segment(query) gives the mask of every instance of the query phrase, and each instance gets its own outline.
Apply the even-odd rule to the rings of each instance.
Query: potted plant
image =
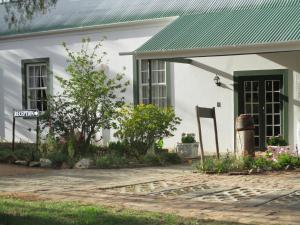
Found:
[[[196,142],[195,138],[195,134],[191,133],[184,133],[182,134],[181,143],[177,143],[177,147],[176,150],[178,154],[185,158],[194,158],[198,157],[198,153],[199,143]]]
[[[290,147],[287,142],[284,138],[280,136],[275,136],[277,137],[272,137],[267,140],[268,147],[267,148],[267,154],[277,155],[278,154],[286,153],[290,153]]]

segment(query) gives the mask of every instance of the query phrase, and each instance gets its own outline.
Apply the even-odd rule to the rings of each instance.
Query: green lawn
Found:
[[[182,218],[174,215],[146,212],[142,212],[131,210],[118,210],[116,209],[91,205],[85,205],[78,203],[60,203],[49,201],[27,201],[9,198],[0,198],[0,225],[155,225],[160,225],[164,224],[169,225],[191,225],[202,224],[215,225],[234,224],[229,222],[219,222]]]

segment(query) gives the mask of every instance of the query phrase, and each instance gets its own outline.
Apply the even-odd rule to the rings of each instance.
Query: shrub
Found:
[[[277,137],[273,137],[267,140],[268,145],[273,146],[287,146],[288,144],[283,137],[279,136]]]
[[[196,142],[195,137],[193,134],[183,134],[181,139],[182,143],[195,143]]]
[[[1,149],[0,152],[0,162],[5,162],[6,164],[7,160],[9,160],[11,158],[15,158],[15,156],[11,149]]]
[[[257,168],[264,170],[270,170],[272,167],[272,160],[268,160],[267,158],[263,157],[257,157],[259,158],[255,159],[254,163],[254,167]]]
[[[14,152],[14,154],[18,160],[30,161],[34,159],[34,160],[38,160],[40,157],[39,152],[36,152],[36,150],[30,149],[16,149]]]
[[[160,157],[164,164],[181,164],[182,162],[182,158],[176,153],[161,152],[160,155]]]
[[[289,165],[292,166],[293,166],[292,163],[293,156],[292,156],[288,154],[282,154],[278,156],[277,161],[277,162],[281,168],[284,168]]]
[[[112,153],[113,154],[119,156],[127,156],[128,154],[128,148],[126,144],[122,142],[118,141],[119,142],[110,142],[108,147],[109,149]]]
[[[142,162],[148,165],[155,166],[159,166],[163,165],[163,161],[162,161],[161,157],[160,157],[157,155],[153,153],[148,153],[143,157]]]
[[[114,155],[105,155],[107,156],[99,157],[96,161],[96,167],[101,169],[116,168],[116,167],[119,168],[124,166],[128,164],[127,158]]]
[[[52,162],[54,167],[60,167],[64,162],[68,162],[69,160],[68,155],[65,153],[61,151],[56,151],[52,153],[47,156]]]
[[[115,135],[130,148],[130,154],[139,159],[146,155],[149,149],[154,148],[155,141],[168,137],[173,136],[173,131],[175,131],[177,125],[181,122],[180,118],[176,117],[174,110],[170,108],[165,108],[163,109],[153,105],[139,105],[135,107],[124,107],[120,113],[118,129]]]

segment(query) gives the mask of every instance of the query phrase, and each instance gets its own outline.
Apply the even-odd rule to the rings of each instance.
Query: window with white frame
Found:
[[[167,79],[166,62],[152,59],[150,63],[149,60],[141,60],[140,63],[139,79],[139,83],[140,91],[139,89],[140,97],[140,104],[147,104],[151,103],[159,107],[167,107],[168,102],[167,97]],[[151,80],[149,74],[150,71],[149,66],[151,63],[151,75],[152,73]],[[150,86],[151,87],[151,94],[150,92]],[[152,95],[150,99],[150,94]]]
[[[25,107],[28,109],[38,109],[39,111],[43,111],[47,110],[47,106],[48,86],[48,66],[47,62],[38,62],[34,63],[29,63],[25,64],[25,69],[24,67],[25,72],[26,92],[26,102]]]

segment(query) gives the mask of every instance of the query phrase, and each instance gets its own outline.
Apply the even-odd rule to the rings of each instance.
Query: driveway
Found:
[[[135,209],[172,213],[188,217],[198,217],[204,219],[224,220],[250,224],[300,224],[300,172],[274,173],[266,175],[247,176],[205,175],[193,173],[190,167],[184,166],[169,167],[111,170],[57,170],[35,171],[36,173],[0,177],[0,195],[16,195],[22,197],[30,196],[36,198],[69,201],[76,201],[104,205],[111,205],[117,207],[127,207]]]

